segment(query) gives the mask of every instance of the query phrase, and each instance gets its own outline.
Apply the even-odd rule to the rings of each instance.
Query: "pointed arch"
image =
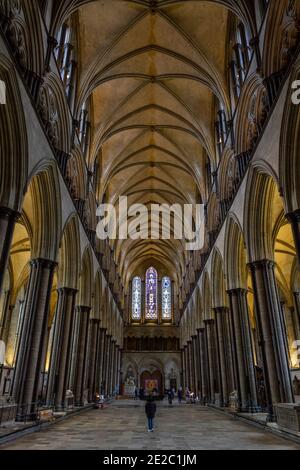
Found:
[[[263,76],[268,77],[273,74],[286,69],[299,42],[299,37],[300,33],[298,24],[300,19],[300,5],[299,1],[282,0],[275,2],[269,2],[269,6],[264,43],[262,62],[263,72]]]
[[[292,73],[282,121],[282,126],[280,142],[279,174],[280,176],[280,186],[283,192],[285,203],[285,208],[287,213],[292,212],[300,208],[300,187],[299,183],[300,179],[299,153],[300,143],[300,106],[292,103],[292,83],[297,80],[300,80],[300,61],[299,59]]]
[[[100,270],[98,270],[95,277],[95,281],[93,309],[93,318],[100,320],[101,316],[101,307],[102,287],[102,276]]]
[[[245,244],[241,227],[236,217],[233,213],[230,213],[227,221],[225,239],[225,265],[226,273],[227,289],[230,290],[239,288],[246,289],[247,285],[246,256]]]
[[[0,80],[4,82],[6,89],[6,105],[0,105],[0,143],[0,206],[9,208],[20,212],[25,191],[27,186],[28,164],[28,151],[27,132],[23,107],[16,75],[14,67],[7,58],[0,54]]]
[[[250,197],[246,198],[244,213],[244,230],[246,245],[250,262],[266,259],[273,260],[274,255],[273,248],[272,225],[272,215],[273,201],[278,187],[277,182],[270,168],[265,164],[259,162],[250,168],[247,184],[246,192]]]
[[[30,182],[29,189],[32,200],[33,214],[33,226],[32,253],[33,258],[42,258],[56,262],[57,260],[62,228],[61,199],[58,171],[54,161],[50,160],[42,160],[34,170]]]
[[[73,289],[77,289],[78,285],[80,270],[80,240],[78,214],[72,213],[66,223],[64,228],[61,242],[58,272],[58,283],[59,287],[67,287]]]
[[[223,260],[220,252],[216,247],[213,252],[212,259],[212,271],[211,275],[212,283],[212,298],[213,308],[223,307],[227,305],[227,302],[225,288],[225,282],[224,275]]]
[[[203,277],[202,285],[203,301],[203,320],[207,320],[212,318],[212,300],[210,282],[209,276],[206,270]]]
[[[79,292],[78,305],[92,308],[93,281],[93,263],[92,254],[90,246],[87,246],[84,252],[82,259],[81,268],[81,272],[79,286]]]
[[[270,109],[268,99],[266,87],[264,86],[263,79],[257,73],[251,75],[243,87],[242,96],[241,94],[238,110],[236,124],[236,129],[235,133],[236,137],[236,151],[238,155],[245,152],[251,152],[254,148],[260,134],[262,130]]]
[[[55,150],[64,152],[69,155],[71,144],[71,119],[66,96],[61,79],[53,72],[49,72],[44,78],[44,80],[39,92],[39,96],[37,106],[47,134]]]

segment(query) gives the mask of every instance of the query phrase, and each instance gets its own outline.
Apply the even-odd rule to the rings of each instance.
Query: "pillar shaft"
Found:
[[[74,310],[75,297],[77,292],[76,290],[68,288],[60,288],[58,291],[58,296],[54,324],[53,343],[51,353],[47,390],[47,401],[50,405],[54,399],[55,408],[60,409],[64,407],[64,401],[67,388],[68,374],[71,357],[72,321]]]
[[[10,249],[16,221],[20,214],[17,212],[7,208],[0,207],[0,292],[1,294],[3,282],[6,270],[9,257]]]
[[[183,388],[184,391],[185,389],[185,378],[184,355],[184,350],[182,347],[181,352],[181,365],[180,382],[181,382],[180,384]]]
[[[220,377],[221,393],[220,406],[228,406],[229,398],[228,379],[229,363],[228,365],[227,350],[228,340],[227,336],[226,317],[228,314],[228,309],[224,307],[215,308],[216,324],[218,350],[220,369]]]
[[[198,395],[199,391],[199,369],[198,350],[199,352],[198,343],[198,336],[194,335],[192,338],[192,345],[193,361],[194,369],[193,367],[194,381],[194,390],[196,395]]]
[[[101,328],[100,329],[100,338],[99,357],[99,369],[98,367],[99,373],[99,382],[98,380],[99,385],[99,389],[101,394],[104,394],[104,367],[105,347],[105,329]]]
[[[6,291],[1,294],[4,295],[3,307],[3,311],[1,320],[0,325],[0,340],[2,340],[6,345],[8,339],[9,331],[11,320],[11,318],[14,307],[9,305],[11,292],[10,291]]]
[[[201,378],[201,395],[202,403],[206,403],[208,398],[209,383],[208,382],[208,369],[207,364],[208,366],[207,353],[206,336],[206,332],[205,328],[202,328],[198,330],[199,340],[200,364]]]
[[[89,323],[90,307],[80,306],[76,307],[78,319],[79,326],[78,333],[78,343],[76,361],[75,384],[75,402],[76,406],[83,406],[85,398],[84,395],[85,384],[86,368],[87,351],[88,341]]]
[[[299,209],[286,215],[287,220],[289,220],[292,230],[294,242],[298,260],[298,266],[300,263],[300,211]]]
[[[56,264],[51,261],[41,259],[37,259],[30,262],[31,270],[25,300],[23,320],[19,345],[18,349],[15,374],[13,392],[16,402],[22,404],[30,404],[38,401],[38,389],[41,373],[44,367],[42,353],[47,332],[50,297],[53,279],[53,275]],[[34,412],[34,406],[31,411]]]
[[[189,373],[188,356],[188,349],[186,344],[184,347],[184,357],[185,365],[184,363],[185,369],[185,388],[189,388]]]
[[[274,262],[267,260],[263,260],[248,264],[251,272],[254,293],[255,305],[258,327],[265,382],[267,401],[269,411],[270,419],[273,419],[273,404],[280,402],[294,402],[291,382],[288,358],[286,347],[285,331],[282,311],[277,290],[274,268]]]
[[[230,300],[231,311],[233,330],[234,356],[235,364],[236,362],[238,393],[241,410],[250,411],[257,409],[257,393],[254,360],[249,318],[249,315],[247,301],[247,291],[242,289],[233,289],[228,292]]]
[[[294,299],[295,308],[294,313],[294,317],[296,333],[297,340],[300,340],[300,292],[298,291],[293,293]]]
[[[189,378],[190,376],[189,384],[190,390],[194,392],[195,391],[194,376],[194,362],[192,344],[192,340],[189,340],[188,343],[188,350],[189,368]]]
[[[215,362],[214,339],[214,323],[215,323],[213,319],[204,321],[205,325],[206,333],[207,354],[208,362],[209,387],[209,401],[214,404],[215,400],[215,375],[216,367]]]
[[[96,392],[98,391],[98,388],[96,380],[96,370],[99,366],[96,361],[97,361],[97,352],[99,345],[99,325],[100,321],[97,319],[90,319],[90,356],[89,369],[88,380],[89,398],[89,402],[92,402],[94,400]]]
[[[109,394],[112,395],[113,395],[114,389],[114,385],[115,369],[116,351],[116,345],[114,340],[112,338],[111,342],[111,346],[110,365],[110,382],[109,380],[110,385]]]
[[[116,343],[116,357],[115,374],[114,380],[115,384],[115,389],[117,394],[120,394],[119,385],[120,364],[120,349],[118,345]]]
[[[103,350],[103,365],[102,380],[103,392],[106,396],[107,394],[107,362],[108,346],[108,342],[109,338],[108,338],[106,330],[104,331]]]

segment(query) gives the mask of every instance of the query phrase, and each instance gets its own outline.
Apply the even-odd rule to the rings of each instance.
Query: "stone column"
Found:
[[[295,211],[287,214],[286,215],[287,220],[290,222],[293,235],[294,242],[298,260],[298,266],[300,262],[300,209],[299,209]]]
[[[30,261],[30,275],[25,300],[22,330],[17,355],[15,374],[13,388],[13,395],[17,403],[22,404],[30,404],[37,402],[38,398],[38,389],[41,373],[44,367],[42,353],[43,347],[47,332],[50,299],[54,270],[57,264],[49,260],[39,259]],[[32,406],[30,411],[34,414],[36,406]]]
[[[1,340],[6,344],[8,343],[7,342],[11,320],[11,316],[14,309],[14,306],[9,305],[10,301],[10,294],[11,294],[10,290],[9,290],[2,293],[5,297],[3,303],[3,314],[1,319],[0,328],[0,340]]]
[[[110,396],[110,380],[109,382],[110,374],[110,368],[111,348],[111,337],[112,336],[108,335],[106,337],[106,348],[105,367],[105,373],[106,395]]]
[[[119,395],[120,393],[119,384],[120,366],[120,350],[119,345],[116,344],[116,357],[115,366],[114,385],[114,389],[115,389],[117,394]]]
[[[289,357],[289,361],[291,365],[291,362],[290,351],[295,343],[295,342],[297,338],[296,328],[295,317],[294,307],[289,307],[285,302],[281,302],[281,306],[284,320],[286,337],[287,348]]]
[[[195,385],[194,391],[196,395],[198,395],[199,389],[199,381],[198,374],[199,370],[198,357],[198,343],[197,345],[198,338],[195,334],[192,338],[192,347],[193,363],[194,387]]]
[[[102,380],[103,394],[106,395],[107,395],[107,381],[106,383],[107,376],[106,378],[107,370],[107,357],[108,341],[108,337],[106,333],[106,330],[104,330],[103,345],[103,357],[102,376]]]
[[[293,293],[295,306],[294,314],[294,318],[295,324],[296,334],[297,340],[300,340],[300,292],[298,291],[297,291]]]
[[[58,297],[55,316],[53,339],[53,343],[51,355],[47,391],[47,402],[52,404],[53,397],[56,410],[60,410],[64,408],[65,393],[66,393],[69,375],[71,356],[72,334],[72,321],[74,318],[74,307],[77,290],[69,288],[60,288],[58,291]]]
[[[186,353],[187,363],[187,367],[188,379],[187,381],[189,390],[191,390],[192,386],[192,373],[191,369],[190,352],[190,340],[188,340],[187,343]]]
[[[112,338],[111,342],[111,346],[110,365],[110,394],[112,397],[114,390],[114,384],[115,370],[116,352],[116,345],[114,340]]]
[[[20,215],[19,213],[8,208],[0,207],[0,292],[1,294],[3,282],[6,270],[9,257],[11,244],[13,236],[15,225],[17,219]]]
[[[115,387],[118,394],[119,394],[119,379],[118,379],[120,372],[120,349],[118,344],[116,344],[116,352],[117,350],[116,358],[116,362],[115,379]]]
[[[88,380],[89,398],[89,402],[93,402],[98,388],[96,380],[96,369],[100,366],[97,362],[97,353],[99,346],[99,326],[100,320],[96,319],[90,319],[90,352],[89,375]]]
[[[98,363],[99,361],[99,366],[97,370],[99,371],[99,377],[98,381],[99,391],[102,395],[104,392],[103,386],[104,376],[104,365],[105,345],[105,329],[100,327],[100,335],[99,354],[99,358]]]
[[[201,370],[200,351],[200,344],[199,329],[197,329],[196,332],[196,339],[195,344],[196,342],[195,348],[196,346],[197,367],[197,371],[198,385],[198,394],[199,398],[202,398],[202,394],[201,375],[202,371]]]
[[[74,383],[75,397],[75,402],[76,406],[84,406],[84,387],[86,368],[86,362],[88,339],[88,333],[89,317],[91,308],[84,306],[77,306],[76,308],[78,316],[79,327],[78,332],[78,344],[76,360],[75,385]]]
[[[207,368],[208,363],[207,356],[206,351],[207,353],[206,338],[206,332],[205,328],[201,328],[198,330],[199,340],[200,365],[201,377],[201,400],[203,404],[205,404],[208,398],[208,390],[209,386],[208,381],[208,366]]]
[[[243,289],[235,289],[228,291],[230,302],[233,330],[234,359],[236,364],[238,393],[241,411],[253,411],[257,410],[257,392],[254,361],[249,316],[247,300],[247,291]]]
[[[209,388],[209,399],[210,403],[215,403],[215,368],[216,367],[214,353],[215,355],[214,346],[214,327],[215,323],[213,319],[205,320],[204,321],[206,332],[207,355],[208,361]]]
[[[194,362],[193,353],[192,340],[191,338],[188,342],[188,348],[189,366],[189,370],[190,380],[189,382],[191,391],[195,392],[194,375]]]
[[[180,384],[183,388],[184,391],[185,389],[185,373],[184,360],[185,362],[184,355],[184,349],[181,349],[181,355],[180,353],[181,361],[181,371],[180,376],[181,384]]]
[[[189,388],[189,373],[188,356],[188,352],[187,343],[184,347],[184,358],[185,364],[184,362],[185,372],[185,389],[188,388]]]
[[[294,402],[285,337],[285,331],[283,318],[277,288],[274,270],[274,262],[269,260],[262,260],[248,264],[251,272],[254,293],[255,305],[262,356],[268,411],[269,409],[269,419],[274,419],[273,406],[274,403],[282,402],[289,403]]]
[[[98,321],[97,330],[97,342],[95,360],[95,373],[94,384],[95,392],[100,394],[100,383],[101,363],[101,335],[100,320]]]
[[[225,407],[228,406],[229,401],[228,380],[228,367],[229,365],[227,359],[227,346],[228,338],[226,338],[227,333],[226,326],[226,316],[229,310],[225,307],[215,308],[217,339],[219,357],[220,369],[220,374],[221,396],[220,405]]]
[[[43,401],[47,400],[47,391],[48,377],[47,378],[47,382],[45,378],[47,372],[46,372],[45,368],[47,360],[47,356],[50,338],[51,328],[48,324],[46,333],[41,350],[41,360],[42,368],[40,376],[39,384],[38,389],[38,399]],[[49,376],[49,370],[48,372],[48,376]],[[45,383],[46,381],[46,385],[45,387]],[[52,405],[52,401],[50,404]]]
[[[109,345],[108,364],[108,392],[109,396],[112,396],[112,371],[113,359],[114,351],[112,337],[110,334]]]

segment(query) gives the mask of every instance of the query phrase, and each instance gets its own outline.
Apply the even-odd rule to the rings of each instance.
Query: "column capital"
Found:
[[[71,295],[76,295],[78,293],[78,289],[71,288],[67,287],[61,287],[57,289],[57,292],[61,294],[66,293],[64,294]]]
[[[40,267],[48,269],[54,269],[57,267],[58,263],[53,261],[41,258],[38,258],[30,260],[30,265],[33,267]]]
[[[212,309],[214,310],[216,314],[220,314],[219,315],[228,313],[229,309],[227,306],[224,306],[220,307],[216,307]]]
[[[292,212],[288,212],[290,213],[285,214],[286,219],[291,223],[300,223],[300,209],[298,209]]]
[[[53,36],[52,35],[48,35],[47,41],[50,46],[54,49],[56,46],[57,48],[58,43],[57,39]]]
[[[200,332],[200,334],[205,332],[205,328],[203,326],[202,328],[198,328],[197,330],[199,334]]]
[[[12,220],[16,221],[21,215],[21,213],[10,208],[6,207],[0,206],[0,217],[5,217],[11,220]]]
[[[259,44],[260,40],[259,36],[257,35],[253,37],[249,42],[250,47],[254,48],[255,47]]]
[[[248,267],[252,272],[263,268],[274,268],[275,264],[274,260],[267,259],[263,259],[261,260],[253,261],[248,263],[247,265]]]
[[[230,289],[226,291],[228,295],[233,296],[242,296],[247,295],[248,291],[247,289],[243,288],[237,288],[233,289]]]
[[[76,308],[77,311],[83,314],[89,314],[91,310],[91,307],[87,306],[83,306],[77,305]]]

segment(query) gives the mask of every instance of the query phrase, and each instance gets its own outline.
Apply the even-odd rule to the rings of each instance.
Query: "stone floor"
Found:
[[[223,449],[284,450],[300,450],[300,446],[286,439],[275,436],[256,427],[237,420],[205,407],[183,404],[179,406],[169,407],[165,404],[159,404],[155,425],[157,429],[151,434],[147,432],[143,404],[139,402],[120,402],[116,401],[102,410],[91,410],[53,425],[42,431],[28,435],[6,445],[1,446],[0,450],[49,450],[74,449],[105,450],[136,450],[140,449],[151,450],[193,450],[212,449],[219,450]]]

